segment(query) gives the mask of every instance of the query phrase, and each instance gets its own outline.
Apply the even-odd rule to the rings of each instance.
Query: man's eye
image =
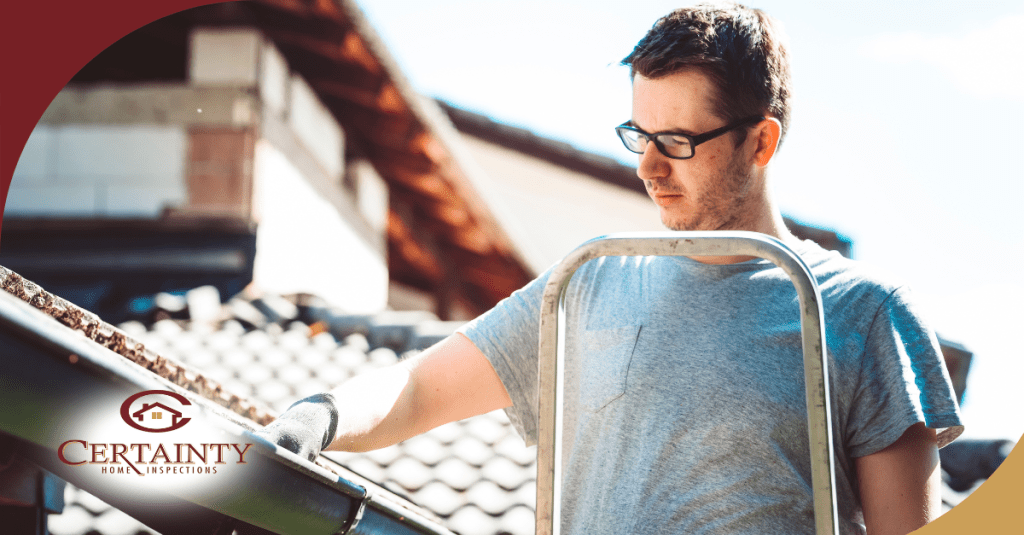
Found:
[[[660,137],[661,142],[665,145],[669,147],[676,147],[685,146],[689,145],[689,141],[686,137],[666,135]]]

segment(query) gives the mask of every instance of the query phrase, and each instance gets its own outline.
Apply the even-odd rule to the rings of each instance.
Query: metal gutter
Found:
[[[322,457],[314,464],[251,435],[256,425],[219,404],[168,380],[114,352],[36,308],[41,302],[28,303],[42,291],[19,296],[0,291],[0,439],[14,440],[21,455],[164,533],[267,533],[296,534],[381,533],[450,535],[450,531],[374,484],[358,484],[336,472],[348,472]],[[62,442],[74,437],[72,429],[81,428],[89,403],[99,399],[122,399],[145,390],[164,390],[178,393],[196,405],[203,421],[215,426],[218,441],[253,445],[241,483],[222,493],[207,492],[203,485],[142,493],[138,477],[118,477],[108,483],[83,476],[83,471],[60,461],[56,452]],[[117,329],[99,322],[106,340],[127,336]],[[0,270],[1,283],[10,280],[11,271]],[[186,375],[188,370],[178,370],[176,376]],[[164,369],[174,364],[163,362]]]

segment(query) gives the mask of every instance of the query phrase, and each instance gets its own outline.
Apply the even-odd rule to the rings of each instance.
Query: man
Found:
[[[813,519],[798,313],[794,288],[780,269],[762,260],[738,257],[633,257],[597,259],[580,268],[568,289],[563,529],[568,533],[813,533]],[[904,288],[884,281],[863,267],[791,236],[769,194],[767,169],[788,125],[789,66],[778,28],[765,13],[736,5],[683,8],[659,20],[623,63],[630,65],[633,84],[632,120],[616,129],[627,148],[639,154],[638,172],[667,227],[677,230],[749,230],[778,237],[800,253],[819,281],[826,313],[841,533],[910,533],[939,514],[938,449],[963,431],[934,335],[920,322]],[[267,437],[307,456],[323,446],[356,452],[383,447],[453,421],[504,407],[526,442],[536,442],[537,325],[545,274],[448,339],[408,361],[358,377],[329,393],[301,401],[263,432]]]

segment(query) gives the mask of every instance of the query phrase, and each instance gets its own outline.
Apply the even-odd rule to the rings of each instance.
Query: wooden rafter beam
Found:
[[[401,169],[405,172],[423,175],[435,173],[434,163],[421,155],[411,154],[405,151],[375,145],[366,147],[367,156],[382,175],[388,172]]]
[[[334,62],[357,67],[371,76],[378,77],[383,74],[382,68],[370,55],[358,34],[349,30],[340,34],[339,38],[322,37],[299,31],[285,30],[273,28],[268,28],[267,33],[280,47],[291,46]]]
[[[449,252],[452,261],[459,265],[482,267],[486,265],[486,271],[499,278],[518,282],[514,284],[515,289],[519,289],[534,278],[527,273],[517,264],[502,256],[493,253],[481,255],[465,249],[454,249]]]
[[[461,203],[450,201],[459,199],[453,196],[446,199],[428,196],[421,191],[410,188],[404,185],[394,184],[392,188],[392,204],[401,203],[413,206],[417,227],[425,229],[439,240],[455,247],[465,249],[480,255],[486,255],[494,251],[494,246],[489,236],[481,230]]]
[[[383,84],[379,89],[368,89],[355,86],[342,79],[313,79],[310,84],[318,93],[346,101],[357,106],[385,114],[403,114],[407,109],[404,103],[394,87],[389,84]]]
[[[418,240],[413,227],[393,210],[389,210],[388,219],[388,238],[394,248],[392,252],[397,253],[406,262],[430,280],[440,280],[444,274],[441,262],[424,248]]]
[[[287,14],[307,19],[322,19],[321,22],[334,21],[340,22],[347,20],[347,15],[342,12],[333,0],[296,1],[292,0],[256,0],[256,4],[273,9],[282,14]]]
[[[455,197],[454,192],[446,182],[435,174],[423,174],[405,171],[398,169],[390,169],[382,172],[382,175],[392,188],[396,189],[398,193],[407,195],[411,197],[416,196],[426,197],[428,201],[441,202],[451,202]]]
[[[344,118],[344,123],[346,130],[359,135],[360,139],[364,139],[375,146],[382,146],[391,148],[395,150],[404,150],[408,145],[422,131],[422,126],[414,118],[407,114],[383,114],[372,109],[356,106],[350,106]]]

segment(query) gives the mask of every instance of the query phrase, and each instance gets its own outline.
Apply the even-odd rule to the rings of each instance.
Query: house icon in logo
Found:
[[[149,423],[151,428],[172,427],[178,424],[178,420],[182,417],[182,413],[161,403],[157,402],[152,404],[144,403],[141,409],[131,415],[141,423]],[[159,425],[165,423],[169,418],[170,422],[165,425]],[[165,415],[170,415],[166,419]]]
[[[133,403],[143,397],[153,395],[164,396],[163,400],[174,405],[175,401],[183,407],[193,404],[182,395],[171,391],[161,390],[148,390],[130,396],[123,402],[120,408],[120,414],[123,421],[131,427],[143,431],[154,433],[162,433],[176,430],[189,423],[192,418],[184,416],[182,412],[169,406],[163,402],[143,402],[141,408],[133,412],[131,410]]]

